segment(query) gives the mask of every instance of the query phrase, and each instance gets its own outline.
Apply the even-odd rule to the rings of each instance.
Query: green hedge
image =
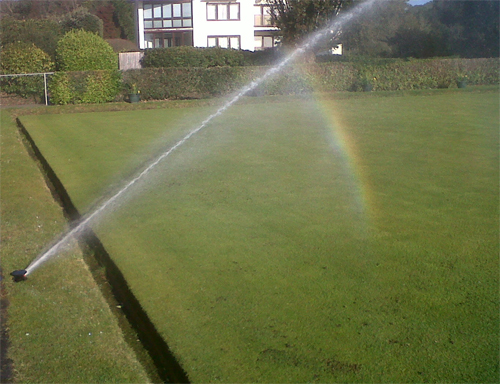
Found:
[[[0,44],[4,49],[7,45],[19,42],[32,43],[45,52],[50,56],[53,62],[55,59],[55,54],[58,40],[64,35],[63,29],[58,21],[46,19],[38,20],[34,19],[20,20],[16,20],[9,17],[2,17],[0,25]]]
[[[178,47],[164,48],[146,50],[142,62],[142,67],[147,68],[205,68],[223,66],[241,66],[245,64],[245,59],[242,51],[230,49],[214,48],[199,48],[188,46],[182,46]]]
[[[54,64],[51,60],[49,55],[32,43],[17,42],[6,46],[2,53],[2,59],[0,63],[0,73],[5,74],[24,74],[48,72],[54,70]],[[36,76],[29,76],[9,77],[1,78],[0,83],[0,89],[4,92],[11,94],[16,94],[24,98],[33,97],[35,101],[44,99],[44,78],[40,75]]]
[[[363,91],[368,83],[373,90],[386,91],[457,87],[456,82],[459,78],[466,78],[469,85],[494,85],[499,83],[500,60],[496,59],[436,59],[434,60],[397,60],[370,62],[344,62],[296,65],[288,67],[275,77],[268,80],[249,94],[254,95],[297,94],[311,92]],[[228,95],[239,90],[264,74],[271,67],[242,67],[218,66],[207,68],[145,68],[126,71],[122,73],[122,81],[117,71],[71,72],[59,72],[50,80],[49,89],[52,103],[60,104],[75,103],[97,103],[127,99],[127,95],[132,88],[140,91],[142,100],[206,98]]]
[[[211,68],[152,68],[136,69],[127,71],[123,73],[124,83],[126,84],[124,92],[128,93],[127,89],[136,88],[140,91],[142,100],[182,99],[191,98],[205,98],[223,95],[231,92],[235,89],[244,85],[241,78],[243,67],[215,67]]]
[[[121,73],[116,70],[104,70],[100,71],[68,72],[56,72],[50,79],[48,86],[51,104],[60,104],[58,105],[73,104],[104,103],[116,100],[122,89]]]
[[[393,60],[370,62],[344,62],[296,65],[288,67],[276,77],[268,81],[251,93],[255,95],[276,94],[294,94],[315,91],[321,92],[344,91],[362,91],[368,83],[373,90],[386,91],[456,87],[456,81],[460,78],[466,78],[469,85],[484,85],[499,84],[499,59],[435,59],[433,60]],[[134,84],[140,89],[143,100],[202,98],[228,94],[238,90],[263,74],[270,67],[215,67],[213,68],[146,68],[138,70],[131,70],[124,72],[124,82],[129,85]]]

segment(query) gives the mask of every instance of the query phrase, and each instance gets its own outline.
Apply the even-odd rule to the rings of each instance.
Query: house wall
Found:
[[[239,49],[254,51],[255,47],[255,40],[254,36],[255,32],[260,33],[265,33],[265,31],[276,31],[278,28],[270,27],[254,27],[254,8],[255,0],[192,0],[192,27],[193,43],[195,47],[209,47],[209,37],[218,37],[239,36]],[[214,4],[223,4],[228,2],[240,4],[240,16],[239,20],[207,20],[207,3]],[[144,23],[144,3],[151,3],[152,1],[135,0],[136,8],[136,14],[137,42],[140,49],[146,49]],[[165,30],[165,32],[173,32],[170,30]],[[186,32],[186,27],[182,29]],[[155,1],[157,4],[161,1]],[[266,0],[258,0],[261,2]]]
[[[136,11],[137,19],[136,26],[137,30],[138,46],[141,50],[145,48],[144,33],[144,18],[143,5],[143,1],[137,1],[136,4]]]
[[[254,5],[254,0],[243,0],[238,2],[240,5],[240,20],[235,20],[213,21],[207,20],[207,0],[193,0],[193,40],[194,46],[201,47],[208,47],[208,36],[240,36],[240,48],[246,50],[254,51],[253,3]]]

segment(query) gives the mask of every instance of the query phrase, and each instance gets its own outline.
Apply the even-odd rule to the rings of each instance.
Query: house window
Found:
[[[179,28],[192,27],[192,18],[191,1],[164,4],[166,3],[144,3],[144,29]]]
[[[164,33],[166,32],[147,33],[144,35],[145,43],[145,48],[166,48],[176,46],[183,46],[185,45],[192,46],[192,31],[186,31],[184,32],[172,32]]]
[[[271,35],[257,35],[254,37],[255,43],[255,50],[262,50],[271,48],[275,47],[277,40],[276,42],[276,37]]]
[[[240,36],[208,36],[208,47],[216,47],[225,48],[240,49]]]
[[[271,14],[271,7],[268,5],[254,5],[254,26],[272,26],[273,24]]]
[[[212,21],[236,20],[240,20],[240,3],[207,3],[207,20]]]

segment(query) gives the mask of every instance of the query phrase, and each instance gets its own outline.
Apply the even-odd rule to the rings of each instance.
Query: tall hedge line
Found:
[[[303,64],[286,67],[283,71],[252,91],[252,95],[298,94],[309,92],[360,91],[365,90],[368,83],[373,90],[386,91],[456,87],[458,79],[465,79],[469,85],[495,85],[499,83],[500,60],[496,59],[435,59],[433,60],[394,60],[367,62],[344,62],[313,64]],[[51,102],[55,104],[80,103],[98,103],[123,100],[132,89],[140,91],[142,100],[205,98],[221,96],[235,92],[264,74],[271,67],[259,67],[253,66],[243,67],[218,66],[207,68],[147,68],[131,70],[120,73],[114,71],[57,72],[49,82]]]
[[[245,64],[245,58],[242,51],[231,49],[224,49],[216,47],[210,48],[201,48],[189,46],[178,46],[180,47],[162,48],[147,50],[142,60],[142,66],[145,68],[165,68],[169,67],[182,68],[205,68],[223,66],[241,66]]]
[[[296,65],[288,67],[280,74],[259,87],[253,94],[290,94],[314,91],[322,92],[343,91],[362,91],[365,84],[370,84],[373,90],[387,91],[457,87],[456,80],[466,79],[469,85],[489,85],[498,84],[499,80],[500,61],[496,59],[434,59],[432,60],[397,60],[370,62],[346,62]],[[123,72],[124,84],[133,85],[141,91],[142,100],[197,98],[217,96],[234,92],[263,74],[270,67],[225,67],[207,68],[145,68]]]
[[[0,62],[0,74],[24,74],[48,72],[54,70],[54,64],[51,60],[50,56],[32,43],[17,42],[6,46],[2,52],[2,59]],[[44,99],[44,78],[41,76],[17,76],[15,77],[6,77],[0,79],[0,89],[4,92],[11,94],[17,94],[24,98],[33,97],[35,101]]]
[[[102,70],[98,71],[66,72],[56,72],[49,80],[48,86],[51,104],[57,104],[61,105],[70,104],[91,104],[110,102],[115,101],[122,88],[121,75],[119,71],[113,70]]]

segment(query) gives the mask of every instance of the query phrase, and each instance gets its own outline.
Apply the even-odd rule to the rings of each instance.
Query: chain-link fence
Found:
[[[55,72],[46,72],[44,73],[16,74],[6,74],[0,75],[0,90],[8,94],[14,94],[26,98],[32,97],[38,104],[44,102],[46,106],[50,104],[47,85],[48,77]]]

